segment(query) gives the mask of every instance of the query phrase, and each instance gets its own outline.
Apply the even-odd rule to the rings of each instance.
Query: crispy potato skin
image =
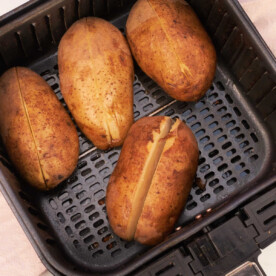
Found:
[[[192,185],[192,182],[196,172],[199,152],[196,140],[192,132],[183,122],[179,121],[179,125],[163,139],[171,139],[171,143],[166,144],[160,158],[144,203],[143,209],[138,221],[134,239],[144,244],[153,245],[162,241],[173,229],[175,223],[184,207]],[[114,232],[122,238],[126,239],[126,235],[129,218],[133,204],[133,200],[139,178],[143,169],[148,152],[148,145],[152,140],[154,131],[158,132],[160,124],[164,117],[158,116],[156,117],[146,117],[139,120],[132,126],[126,138],[117,164],[110,178],[107,190],[106,201],[107,212],[110,224]]]
[[[78,160],[79,144],[77,132],[72,121],[62,105],[57,98],[49,85],[37,74],[29,69],[21,67],[14,67],[5,72],[0,79],[0,130],[2,141],[12,162],[20,174],[28,183],[37,188],[44,190],[48,190],[54,187],[71,175],[76,166]]]
[[[164,240],[168,234],[172,231],[179,216],[184,207],[192,186],[196,171],[198,162],[198,155],[199,155],[197,143],[191,130],[182,121],[177,128],[171,133],[168,135],[175,138],[173,144],[168,148],[163,151],[156,170],[144,204],[143,210],[138,222],[134,239],[143,244],[154,245]]]
[[[105,20],[98,18],[84,18],[74,23],[63,37],[60,43],[58,51],[58,63],[59,67],[61,91],[66,102],[81,131],[93,142],[95,146],[101,149],[105,149],[121,145],[129,129],[133,122],[133,87],[134,73],[132,57],[127,42],[119,30],[114,26]]]
[[[126,32],[128,41],[132,52],[137,62],[143,71],[156,82],[172,97],[181,101],[197,101],[203,96],[210,86],[215,74],[216,64],[216,53],[211,41],[196,15],[190,6],[183,0],[138,0],[134,5],[129,15],[126,26]]]

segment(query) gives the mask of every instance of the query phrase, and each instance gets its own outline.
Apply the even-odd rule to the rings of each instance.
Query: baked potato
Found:
[[[170,117],[158,116],[156,117],[145,117],[137,121],[130,129],[125,141],[117,164],[110,178],[107,189],[106,198],[106,204],[107,212],[110,224],[113,230],[117,235],[126,240],[130,240],[134,239],[143,244],[153,245],[162,241],[172,230],[184,206],[191,189],[194,176],[197,168],[199,151],[196,140],[192,132],[183,122],[177,119],[175,123]]]
[[[3,143],[12,162],[20,174],[28,183],[37,188],[44,190],[48,190],[54,187],[71,175],[77,164],[79,151],[79,142],[76,129],[71,119],[51,88],[42,77],[29,69],[21,67],[14,67],[5,72],[0,79],[0,133]]]
[[[119,30],[110,23],[102,19],[89,17],[90,18],[84,18],[74,23],[64,35],[61,40],[58,50],[58,62],[61,91],[65,101],[75,120],[80,129],[95,146],[101,149],[105,149],[121,145],[133,121],[133,87],[134,73],[132,57],[127,42]]]
[[[182,101],[197,101],[203,96],[210,86],[215,74],[216,62],[216,55],[214,47],[210,39],[193,10],[184,0],[138,0],[131,9],[126,25],[126,34],[132,53],[141,69],[172,97],[177,100]]]

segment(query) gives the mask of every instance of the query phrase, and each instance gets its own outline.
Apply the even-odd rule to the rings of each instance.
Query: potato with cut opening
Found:
[[[170,117],[158,116],[156,117],[146,117],[139,120],[132,126],[126,138],[117,164],[112,174],[107,188],[106,201],[107,212],[110,224],[114,232],[123,239],[130,240],[134,239],[144,244],[153,245],[163,240],[172,230],[180,214],[183,209],[190,191],[197,167],[199,151],[196,140],[192,132],[182,121],[178,120],[175,123]]]
[[[42,77],[29,69],[21,67],[14,67],[5,72],[0,79],[0,133],[2,141],[12,162],[20,174],[28,183],[37,188],[44,190],[48,190],[53,188],[72,174],[78,162],[79,144],[78,135],[75,127],[71,119],[51,88]]]
[[[191,7],[183,0],[138,0],[131,9],[126,26],[126,34],[132,53],[138,64],[145,73],[156,82],[172,97],[181,101],[197,101],[202,97],[211,85],[215,73],[216,63],[216,55],[214,47],[211,40]]]
[[[80,129],[95,146],[101,149],[105,149],[121,145],[122,144],[129,129],[133,122],[133,87],[134,73],[132,57],[127,42],[119,30],[110,23],[102,19],[89,17],[91,18],[84,18],[74,23],[64,35],[61,40],[58,51],[58,61],[61,90],[66,103]]]

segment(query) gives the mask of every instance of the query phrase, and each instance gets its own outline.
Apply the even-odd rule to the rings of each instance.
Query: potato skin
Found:
[[[64,108],[57,98],[49,85],[37,74],[29,69],[21,67],[14,67],[5,72],[0,79],[0,132],[3,143],[12,162],[22,177],[31,185],[42,190],[48,190],[53,188],[68,177],[69,177],[75,168],[78,160],[79,146],[77,131],[72,121]]]
[[[177,127],[169,133],[165,139],[170,140],[169,144],[166,143],[155,172],[145,200],[142,212],[138,221],[134,239],[144,244],[153,245],[162,241],[173,229],[175,223],[184,207],[192,185],[192,182],[196,172],[199,152],[196,140],[191,130],[182,122],[178,120]],[[137,121],[131,128],[126,138],[117,164],[110,178],[107,190],[106,201],[107,212],[110,224],[114,232],[122,238],[126,239],[127,226],[133,204],[133,200],[139,178],[143,169],[148,152],[148,144],[153,138],[153,131],[158,131],[161,121],[164,117],[159,116],[155,117],[145,117]]]
[[[197,101],[203,96],[210,86],[214,77],[216,66],[216,55],[215,50],[210,39],[193,10],[184,0],[138,0],[134,5],[130,12],[126,26],[126,32],[128,41],[132,52],[137,62],[143,71],[156,82],[172,97],[181,101]]]
[[[133,122],[133,86],[134,74],[133,63],[130,50],[125,39],[119,30],[114,26],[103,19],[88,17],[75,22],[64,35],[60,43],[58,51],[58,63],[59,67],[61,91],[66,102],[77,124],[86,137],[92,141],[97,148],[104,149],[121,145],[129,129]]]

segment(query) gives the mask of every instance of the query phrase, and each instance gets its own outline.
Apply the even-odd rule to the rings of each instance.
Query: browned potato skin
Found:
[[[191,130],[182,122],[171,134],[175,139],[172,146],[162,153],[148,193],[145,202],[142,213],[139,219],[134,239],[143,244],[154,245],[164,240],[168,234],[172,231],[179,216],[184,207],[192,186],[198,163],[198,156],[199,154],[196,140]]]
[[[3,143],[12,162],[22,177],[31,185],[42,190],[48,190],[53,188],[61,182],[71,175],[77,164],[79,151],[79,144],[77,132],[72,121],[62,105],[57,98],[49,85],[37,74],[29,69],[21,67],[14,67],[5,72],[0,79],[0,132]]]
[[[143,71],[156,82],[172,97],[180,101],[197,101],[202,97],[211,85],[215,73],[216,65],[216,55],[215,50],[210,39],[193,10],[184,0],[138,0],[130,11],[126,26],[126,32],[128,41],[132,52],[137,62]]]
[[[119,30],[114,26],[103,19],[90,17],[82,19],[73,24],[63,37],[60,43],[58,51],[58,63],[59,67],[61,91],[66,102],[81,131],[93,142],[95,146],[101,149],[105,149],[121,145],[122,144],[129,129],[133,122],[133,86],[134,74],[133,63],[130,50],[125,39]]]
[[[135,239],[141,243],[149,245],[153,245],[162,241],[173,229],[174,225],[182,210],[183,209],[190,191],[197,167],[198,157],[199,152],[196,140],[191,130],[182,122],[181,122],[174,132],[168,134],[166,138],[175,137],[174,142],[171,147],[164,151],[161,156],[150,186],[144,205],[142,213],[138,221],[135,235]],[[114,232],[122,238],[126,239],[126,234],[129,217],[132,208],[134,195],[139,178],[148,153],[147,148],[148,143],[153,140],[153,131],[158,131],[161,121],[164,117],[158,116],[156,117],[146,117],[139,120],[132,126],[125,140],[119,159],[110,179],[107,189],[106,202],[107,212],[110,224]]]

